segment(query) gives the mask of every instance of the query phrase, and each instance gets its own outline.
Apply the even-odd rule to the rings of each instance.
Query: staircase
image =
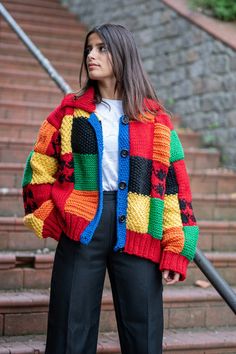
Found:
[[[0,89],[0,243],[0,354],[15,353],[15,354],[44,353],[51,271],[56,243],[51,239],[40,240],[22,225],[23,209],[20,184],[26,157],[31,149],[41,122],[60,101],[63,96],[5,22],[1,18],[0,49],[0,70],[1,80]],[[203,250],[226,281],[236,288],[236,220],[235,216],[236,198],[236,173],[219,167],[220,154],[216,149],[202,149],[200,135],[186,129],[181,129],[179,124],[178,132],[185,149],[186,160],[191,180],[195,213],[199,222],[201,233],[199,247]],[[165,287],[164,296],[165,331],[164,340],[164,353],[173,354],[217,354],[236,353],[236,318],[211,286],[205,289],[194,286],[197,280],[206,280],[194,264],[190,264],[186,282],[170,287]],[[82,44],[86,28],[78,22],[74,16],[61,6],[57,0],[4,0],[2,2],[74,90],[78,88],[79,66],[81,60]],[[106,280],[103,297],[98,348],[98,353],[120,353],[114,311],[108,277]]]

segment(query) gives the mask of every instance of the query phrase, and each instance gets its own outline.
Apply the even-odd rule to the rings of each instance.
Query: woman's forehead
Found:
[[[95,32],[91,34],[90,34],[87,40],[87,45],[92,44],[101,44],[99,43],[103,44],[104,43],[100,36]]]

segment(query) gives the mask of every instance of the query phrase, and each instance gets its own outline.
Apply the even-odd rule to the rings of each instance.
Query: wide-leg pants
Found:
[[[106,270],[108,270],[112,291],[113,299],[122,354],[162,354],[163,322],[162,277],[157,264],[143,258],[121,252],[114,252],[113,248],[116,241],[116,197],[115,193],[104,193],[104,205],[101,219],[91,241],[88,245],[84,245],[79,242],[72,240],[63,234],[60,239],[56,249],[51,282],[46,349],[45,354],[96,354],[102,294]]]

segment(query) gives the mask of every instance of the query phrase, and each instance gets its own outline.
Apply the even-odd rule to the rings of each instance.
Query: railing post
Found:
[[[196,264],[214,287],[229,306],[236,315],[236,294],[233,290],[228,284],[219,274],[211,263],[202,252],[198,249],[197,250],[194,259],[194,261]]]
[[[21,28],[3,5],[4,4],[0,3],[0,13],[18,36],[28,49],[38,61],[51,78],[57,85],[61,90],[63,92],[66,94],[71,92],[72,90],[70,86],[65,82],[63,78],[54,68],[49,61],[42,53]]]

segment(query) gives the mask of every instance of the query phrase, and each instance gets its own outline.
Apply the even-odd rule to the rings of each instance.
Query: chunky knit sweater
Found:
[[[167,113],[160,109],[157,103],[147,99],[146,104],[158,108],[158,113],[154,115],[149,114],[150,118],[148,122],[131,120],[125,115],[120,118],[119,129],[119,163],[117,201],[117,240],[113,251],[121,250],[126,253],[146,258],[159,264],[160,270],[166,269],[179,272],[183,281],[186,276],[187,264],[194,258],[198,236],[198,229],[191,204],[192,200],[188,175],[187,175],[182,145]],[[27,160],[23,180],[23,195],[25,211],[24,223],[40,238],[52,237],[58,241],[63,231],[71,239],[87,245],[92,241],[93,235],[100,219],[103,207],[102,172],[103,138],[102,125],[95,113],[94,91],[91,87],[79,99],[72,94],[65,96],[61,103],[47,118],[41,126],[37,140]]]

